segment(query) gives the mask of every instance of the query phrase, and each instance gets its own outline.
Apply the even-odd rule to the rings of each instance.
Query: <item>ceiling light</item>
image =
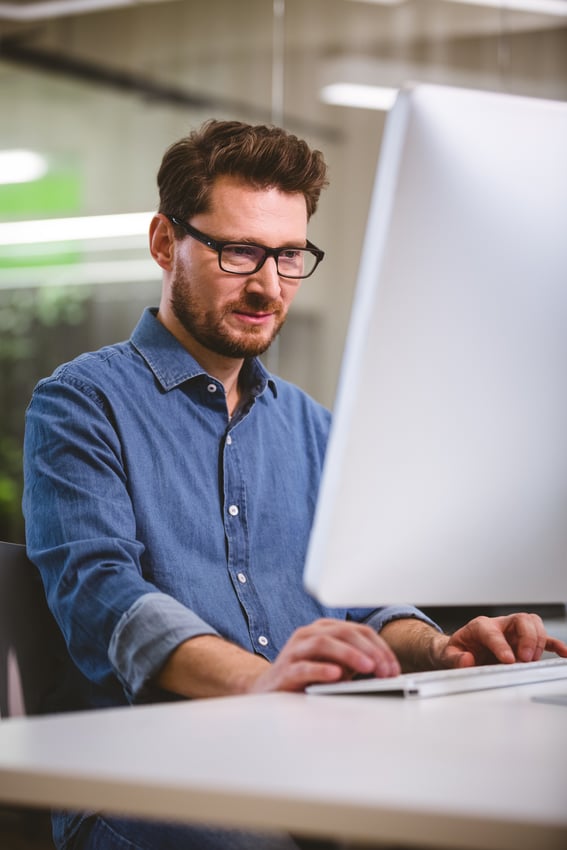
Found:
[[[0,2],[0,19],[16,21],[31,21],[46,20],[71,15],[73,16],[86,13],[117,9],[136,5],[140,0],[43,0],[43,2],[29,2],[24,4],[12,2]],[[158,0],[145,0],[146,3],[153,2],[158,2]]]
[[[567,0],[450,0],[450,2],[455,2],[467,5],[473,5],[498,8],[504,11],[516,11],[567,17]]]
[[[143,235],[147,234],[150,221],[154,213],[149,212],[116,214],[93,216],[0,223],[0,245],[32,244],[54,242],[62,242]]]
[[[567,0],[445,0],[448,2],[454,2],[463,4],[497,8],[504,11],[516,11],[567,17]],[[363,2],[372,3],[383,5],[394,5],[404,0],[363,0]]]
[[[139,284],[159,280],[159,270],[154,261],[150,259],[134,259],[70,263],[58,265],[47,265],[41,268],[41,274],[38,276],[38,267],[21,267],[4,269],[0,268],[0,290],[56,285],[61,286],[72,286],[129,283]]]
[[[0,184],[11,184],[29,182],[39,179],[47,172],[47,163],[44,157],[34,152],[27,150],[5,150],[0,152]]]
[[[343,82],[338,82],[324,86],[320,92],[321,100],[327,104],[387,111],[392,107],[397,95],[398,89],[394,88]]]
[[[358,2],[364,2],[377,4],[382,5],[399,5],[407,0],[355,0]]]

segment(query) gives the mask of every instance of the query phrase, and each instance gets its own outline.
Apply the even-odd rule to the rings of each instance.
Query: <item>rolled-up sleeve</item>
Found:
[[[142,567],[146,547],[137,537],[138,520],[134,513],[124,461],[123,448],[104,398],[92,387],[64,374],[42,382],[35,392],[27,412],[25,448],[25,487],[24,500],[28,553],[42,574],[50,607],[65,637],[71,658],[86,678],[101,688],[112,688],[112,679],[119,681],[125,702],[139,701],[153,676],[178,644],[197,634],[217,632],[190,609],[161,590]]]
[[[365,619],[366,623],[371,626],[378,632],[387,624],[395,620],[404,619],[417,619],[428,624],[437,630],[442,631],[438,624],[437,624],[421,611],[413,606],[388,606],[383,608],[377,609]]]
[[[153,676],[158,672],[174,649],[184,641],[203,634],[217,635],[219,633],[193,612],[171,597],[161,593],[149,593],[139,598],[122,616],[115,627],[109,646],[109,659],[131,701],[135,702],[143,699]]]

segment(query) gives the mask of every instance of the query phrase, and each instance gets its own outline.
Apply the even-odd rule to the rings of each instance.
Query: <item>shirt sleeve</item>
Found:
[[[216,632],[183,604],[162,593],[146,576],[142,567],[145,546],[137,537],[137,520],[130,497],[120,438],[104,399],[97,389],[73,375],[63,375],[43,381],[36,389],[27,411],[24,450],[24,508],[28,554],[41,572],[50,608],[65,638],[72,661],[87,679],[104,689],[121,684],[126,701],[137,700],[147,682],[178,644],[196,634]]]
[[[364,622],[374,628],[376,632],[380,632],[383,627],[390,622],[401,619],[417,619],[426,623],[441,632],[442,630],[439,625],[418,609],[412,606],[388,606],[373,611],[369,616],[365,618]]]
[[[144,698],[148,683],[159,670],[176,647],[186,640],[204,634],[218,635],[218,632],[197,615],[172,597],[162,593],[149,593],[139,598],[122,616],[118,622],[111,637],[108,654],[111,662],[125,690],[133,701],[139,701]]]

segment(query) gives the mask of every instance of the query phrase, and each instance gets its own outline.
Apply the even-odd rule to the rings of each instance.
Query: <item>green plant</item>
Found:
[[[24,526],[21,512],[22,480],[22,452],[25,410],[34,387],[40,378],[50,373],[59,362],[69,359],[84,347],[87,328],[90,291],[84,287],[70,287],[43,286],[35,288],[0,290],[0,539],[22,542],[24,538]]]

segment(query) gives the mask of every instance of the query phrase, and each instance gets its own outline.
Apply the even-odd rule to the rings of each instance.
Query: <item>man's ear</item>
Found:
[[[161,268],[167,271],[171,271],[173,263],[175,239],[174,238],[173,226],[166,216],[158,213],[151,220],[149,231],[149,242],[151,255]]]

